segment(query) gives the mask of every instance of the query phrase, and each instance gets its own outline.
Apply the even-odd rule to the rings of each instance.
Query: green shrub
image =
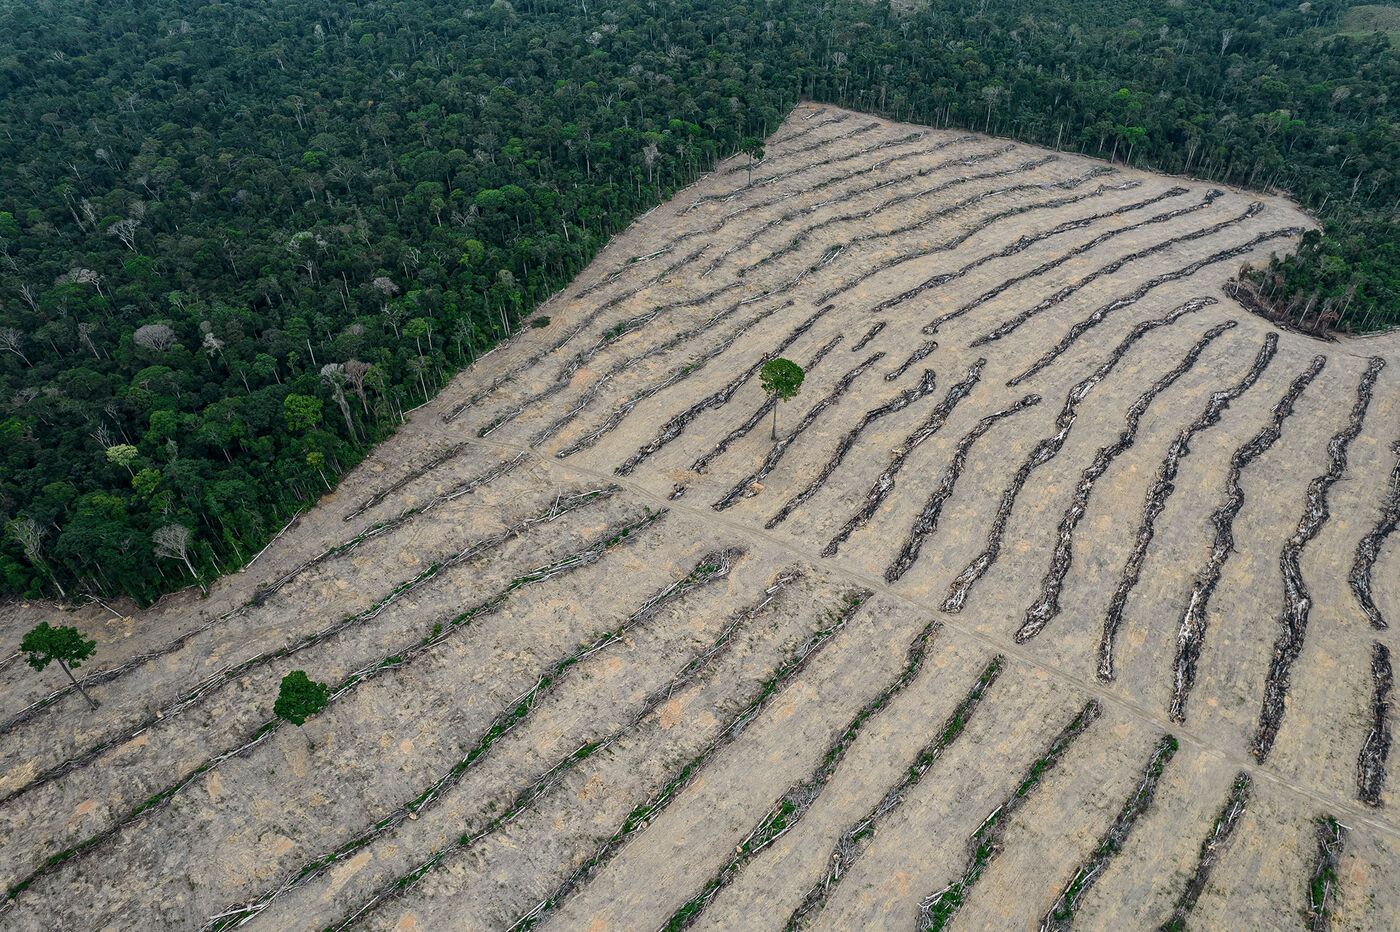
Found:
[[[320,712],[328,704],[329,690],[325,684],[310,679],[304,671],[297,670],[289,673],[282,680],[278,696],[274,705],[274,712],[277,716],[298,726],[303,725],[306,719]]]

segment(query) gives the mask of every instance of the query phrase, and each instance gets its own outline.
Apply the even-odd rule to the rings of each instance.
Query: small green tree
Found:
[[[135,475],[131,468],[140,453],[137,447],[129,444],[117,444],[105,448],[105,455],[108,462],[125,468],[131,476]]]
[[[274,705],[274,714],[298,726],[303,725],[307,718],[321,711],[328,704],[329,690],[325,684],[311,680],[304,671],[296,670],[287,674],[281,682],[279,693]]]
[[[327,490],[330,491],[331,487],[325,475],[323,470],[325,459],[324,453],[317,451],[308,452],[305,459],[307,464],[316,470],[322,479]]]
[[[742,138],[740,145],[741,151],[749,156],[749,161],[747,166],[748,184],[752,185],[752,171],[755,164],[764,158],[765,154],[762,141],[756,137],[751,136]]]
[[[318,397],[292,393],[284,398],[283,406],[285,422],[289,430],[295,432],[304,432],[320,424],[322,413],[322,403]]]
[[[775,397],[771,435],[772,439],[776,441],[777,401],[787,401],[798,394],[805,377],[803,369],[795,363],[787,359],[779,357],[766,362],[760,370],[760,382],[765,392]]]
[[[20,649],[29,665],[37,671],[41,671],[51,662],[57,662],[75,687],[95,710],[99,704],[86,692],[71,672],[95,652],[96,640],[85,639],[76,628],[67,626],[53,627],[42,621],[22,638]]]

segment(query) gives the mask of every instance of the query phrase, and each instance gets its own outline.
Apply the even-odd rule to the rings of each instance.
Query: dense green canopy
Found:
[[[801,96],[942,126],[963,126],[1240,185],[1287,188],[1327,220],[1327,233],[1259,281],[1265,295],[1304,317],[1364,329],[1395,322],[1399,314],[1397,56],[1383,36],[1336,36],[1342,4],[1225,0],[1107,3],[1086,0],[932,1],[907,12],[854,0],[522,2],[471,0],[74,0],[0,3],[0,348],[0,590],[13,593],[127,594],[143,600],[242,563],[402,418],[581,269],[613,232],[729,153],[752,150]]]

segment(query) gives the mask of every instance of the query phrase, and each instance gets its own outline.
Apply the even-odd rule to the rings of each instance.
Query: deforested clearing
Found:
[[[0,874],[7,892],[0,928],[785,929],[1272,927],[1394,928],[1400,924],[1400,825],[1392,811],[1390,625],[1400,618],[1400,536],[1393,535],[1400,428],[1400,337],[1321,341],[1275,328],[1229,296],[1241,264],[1290,251],[1314,222],[1290,201],[988,138],[801,105],[765,143],[761,162],[738,156],[635,223],[545,309],[548,317],[462,374],[244,572],[129,618],[90,608],[65,614],[100,646],[79,677],[101,706],[11,658],[0,667]],[[328,706],[299,728],[272,716],[278,682],[294,669],[330,686]],[[796,398],[766,396],[759,371],[778,356],[806,370]],[[10,606],[0,624],[12,636],[37,619],[36,606]]]

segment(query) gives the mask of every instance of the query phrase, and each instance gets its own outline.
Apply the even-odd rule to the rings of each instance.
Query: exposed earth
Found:
[[[1241,263],[1288,251],[1314,222],[1289,201],[989,138],[803,105],[774,133],[758,165],[741,155],[638,221],[542,312],[549,317],[465,372],[240,574],[134,614],[17,604],[0,612],[7,644],[41,618],[78,626],[100,642],[84,673],[100,709],[12,657],[0,669],[0,874],[12,894],[0,928],[557,929],[1022,928],[1400,928],[1400,837],[1389,764],[1392,626],[1400,617],[1400,473],[1400,335],[1327,343],[1275,329],[1225,294]],[[271,717],[279,679],[295,668],[333,686],[330,706],[300,729]],[[757,367],[779,354],[808,370],[801,394],[779,406],[775,441]]]

